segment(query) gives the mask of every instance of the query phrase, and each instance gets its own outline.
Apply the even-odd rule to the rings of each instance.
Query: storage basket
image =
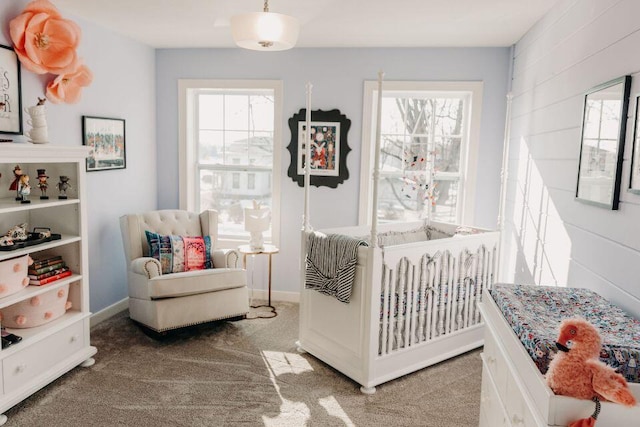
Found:
[[[65,314],[66,310],[71,307],[71,302],[67,300],[69,291],[69,283],[61,287],[47,292],[20,302],[0,310],[0,321],[2,325],[11,328],[29,328],[39,326],[54,320]]]
[[[28,274],[28,268],[29,254],[16,258],[0,261],[0,298],[8,296],[20,291],[26,287],[29,283]]]

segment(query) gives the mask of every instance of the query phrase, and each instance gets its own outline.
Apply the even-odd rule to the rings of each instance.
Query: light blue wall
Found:
[[[475,225],[495,227],[498,211],[506,93],[510,58],[508,48],[358,49],[339,49],[295,49],[283,52],[256,52],[237,49],[162,49],[156,51],[156,74],[158,162],[158,204],[160,208],[177,208],[179,203],[178,181],[178,79],[281,79],[284,85],[282,161],[282,186],[280,254],[274,258],[274,289],[284,291],[298,291],[299,282],[297,274],[300,254],[299,233],[301,221],[303,191],[286,174],[291,158],[286,148],[291,136],[286,120],[305,106],[305,82],[313,83],[312,109],[339,109],[353,121],[347,141],[353,150],[346,159],[350,178],[336,189],[313,187],[311,206],[311,221],[316,228],[357,224],[358,213],[363,93],[364,80],[376,80],[378,70],[383,69],[388,80],[484,81],[478,174],[475,178],[477,185]]]
[[[94,172],[87,174],[90,283],[91,310],[96,312],[127,297],[127,290],[124,259],[118,219],[121,214],[155,209],[157,202],[155,126],[155,64],[154,49],[115,34],[103,28],[60,10],[63,16],[78,23],[83,31],[79,53],[94,74],[94,82],[84,90],[81,101],[76,105],[47,103],[49,135],[52,145],[71,146],[82,145],[81,116],[86,115],[126,119],[126,144],[127,166],[124,170]],[[34,105],[37,96],[42,97],[47,83],[53,76],[39,76],[22,68],[22,93],[24,105]],[[10,45],[8,22],[20,13],[28,2],[24,0],[5,0],[0,2],[1,44]]]

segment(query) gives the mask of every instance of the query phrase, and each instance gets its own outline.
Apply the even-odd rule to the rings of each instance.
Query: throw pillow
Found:
[[[213,268],[212,253],[212,244],[210,236],[188,236],[162,235],[147,230],[145,232],[150,251],[149,255],[158,260],[161,264],[163,274],[205,269]]]

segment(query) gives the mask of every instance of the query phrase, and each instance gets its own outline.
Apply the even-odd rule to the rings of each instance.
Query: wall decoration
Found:
[[[631,170],[629,186],[629,191],[633,193],[640,194],[640,104],[640,94],[636,96],[636,107],[633,138],[633,147],[631,165]]]
[[[125,120],[119,119],[83,116],[83,144],[92,148],[86,161],[86,167],[87,171],[95,171],[115,169],[124,169],[126,165],[125,136]]]
[[[37,74],[52,74],[57,75],[47,84],[46,96],[53,103],[77,103],[80,99],[82,88],[88,86],[93,81],[93,74],[78,56],[77,51],[81,37],[81,27],[74,22],[63,18],[55,5],[48,0],[34,0],[27,4],[21,14],[12,19],[9,23],[9,33],[19,60],[27,70]]]
[[[0,45],[0,133],[15,134],[22,134],[22,113],[20,65],[18,57],[13,49],[7,46]]]
[[[311,185],[335,188],[350,177],[346,166],[346,156],[351,150],[347,143],[347,135],[352,121],[336,109],[328,111],[316,110],[311,111],[310,140],[310,181]],[[291,133],[291,142],[287,148],[291,155],[291,163],[288,170],[288,174],[300,187],[304,186],[304,174],[306,146],[304,140],[306,120],[306,109],[301,109],[298,113],[293,115],[289,120],[289,126]]]
[[[611,209],[618,209],[624,146],[631,80],[631,76],[625,76],[599,85],[587,92],[584,102],[582,132],[576,198],[582,202]]]

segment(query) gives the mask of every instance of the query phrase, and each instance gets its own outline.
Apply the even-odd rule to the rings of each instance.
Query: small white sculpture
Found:
[[[38,98],[38,104],[24,109],[31,116],[26,122],[33,128],[24,134],[30,139],[32,143],[40,144],[48,142],[48,133],[45,108],[44,104],[47,98]]]
[[[269,230],[271,217],[269,208],[260,206],[258,202],[254,200],[253,203],[253,208],[244,208],[245,220],[245,231],[250,232],[250,241],[249,243],[251,250],[258,251],[264,250],[264,242],[262,232]]]

